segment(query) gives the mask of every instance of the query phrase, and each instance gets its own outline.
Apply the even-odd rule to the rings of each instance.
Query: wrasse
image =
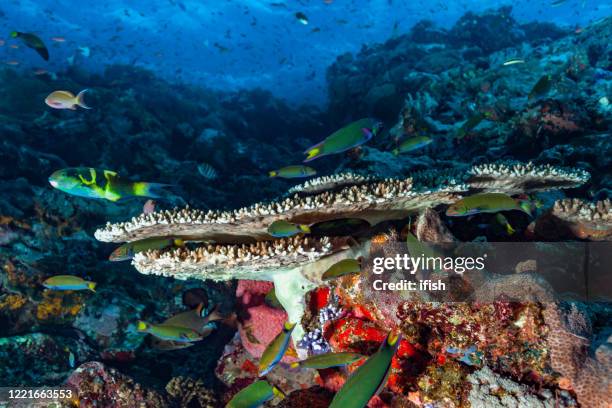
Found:
[[[173,246],[184,247],[184,241],[180,239],[159,237],[155,237],[131,242],[124,244],[117,248],[110,254],[109,259],[111,261],[123,261],[132,259],[136,253],[148,251],[148,250],[163,249]]]
[[[365,357],[359,353],[343,352],[339,352],[337,353],[327,353],[313,356],[301,361],[292,363],[290,367],[295,368],[300,367],[304,368],[323,369],[335,367],[340,367],[349,365]]]
[[[548,93],[552,86],[553,78],[551,74],[546,74],[541,77],[536,83],[531,90],[528,95],[528,99],[531,100],[538,97],[542,96]]]
[[[282,331],[278,334],[266,348],[261,356],[258,367],[260,377],[265,375],[273,369],[282,359],[289,345],[292,331],[296,325],[295,323],[286,322],[283,327]]]
[[[134,182],[120,178],[116,172],[107,170],[83,167],[69,168],[56,171],[49,178],[49,182],[54,188],[72,195],[89,198],[102,199],[106,199],[114,202],[127,197],[141,197],[160,198],[164,193],[164,188],[169,186],[166,184],[144,182]]]
[[[467,216],[479,213],[494,213],[502,211],[519,210],[524,212],[530,216],[532,215],[532,210],[530,202],[526,200],[515,199],[506,194],[500,193],[480,193],[462,199],[449,206],[446,212],[446,216]]]
[[[47,279],[43,282],[43,286],[49,289],[54,290],[90,290],[95,293],[95,288],[97,284],[95,282],[87,281],[77,276],[69,275],[58,275]]]
[[[308,225],[295,224],[282,220],[277,220],[270,225],[267,230],[270,235],[277,238],[290,237],[299,233],[310,233],[310,229]]]
[[[85,109],[92,109],[84,102],[84,96],[88,89],[84,89],[75,96],[75,95],[68,91],[55,91],[48,95],[45,99],[45,103],[49,106],[56,109],[65,109],[76,110],[76,107],[79,106]]]
[[[350,274],[359,273],[361,272],[361,264],[359,260],[353,259],[346,259],[338,262],[333,265],[324,272],[322,276],[322,280],[325,281],[333,279]]]
[[[400,336],[391,332],[384,341],[378,351],[368,358],[366,362],[354,371],[334,398],[329,408],[361,408],[365,407],[370,399],[381,391],[385,386],[390,372],[392,359],[400,343]]]
[[[49,61],[49,53],[47,48],[45,44],[39,37],[34,34],[30,33],[26,33],[14,31],[9,35],[13,38],[19,38],[28,47],[35,50],[45,61]]]
[[[457,137],[461,139],[466,136],[469,132],[480,124],[487,116],[481,113],[477,113],[466,120],[460,128]]]
[[[299,178],[308,177],[316,175],[316,170],[310,167],[301,165],[294,165],[281,168],[281,169],[269,172],[269,177],[278,177],[290,179],[293,178]]]
[[[202,339],[201,335],[194,330],[188,328],[163,324],[156,325],[140,321],[137,323],[137,330],[140,332],[144,332],[152,335],[162,340],[186,343],[196,342]]]
[[[246,387],[236,394],[228,403],[224,408],[255,408],[259,407],[276,396],[284,400],[285,396],[277,387],[270,385],[267,381],[259,380]]]
[[[370,140],[377,133],[381,126],[380,122],[370,118],[365,118],[354,122],[338,130],[319,143],[311,147],[304,152],[307,156],[304,162],[308,162],[321,157],[332,154],[340,153],[361,145]]]
[[[398,148],[393,150],[392,153],[397,156],[401,153],[404,153],[419,149],[428,145],[434,140],[426,136],[416,136],[408,139],[402,142]]]

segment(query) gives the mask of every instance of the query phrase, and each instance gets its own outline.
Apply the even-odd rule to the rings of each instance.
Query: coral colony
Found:
[[[288,407],[605,408],[612,406],[611,280],[612,260],[612,110],[609,103],[612,80],[612,21],[606,4],[564,0],[486,9],[480,1],[401,4],[391,1],[257,2],[134,2],[132,9],[109,0],[99,21],[114,16],[107,29],[59,29],[72,19],[54,5],[2,5],[0,49],[3,96],[0,111],[0,407],[20,399],[24,406],[135,407]],[[21,7],[47,17],[29,27]],[[328,100],[324,105],[304,103],[317,92]],[[141,29],[150,23],[165,35],[159,39]],[[106,39],[87,43],[85,31]],[[201,23],[207,33],[185,34]],[[181,17],[189,16],[191,23],[172,28]],[[222,21],[209,27],[203,15]]]

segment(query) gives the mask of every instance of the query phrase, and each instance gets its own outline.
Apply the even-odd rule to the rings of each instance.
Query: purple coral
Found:
[[[319,322],[322,327],[327,321],[329,321],[338,319],[342,314],[342,310],[338,305],[330,304],[320,309],[319,314]]]
[[[330,346],[326,339],[324,338],[320,329],[316,329],[312,331],[307,333],[303,337],[298,343],[298,347],[302,349],[307,350],[309,355],[314,354],[321,354],[330,351]]]

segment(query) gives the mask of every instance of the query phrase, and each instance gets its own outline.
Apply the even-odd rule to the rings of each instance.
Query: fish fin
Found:
[[[185,245],[185,241],[182,239],[174,239],[173,242],[174,246],[180,247],[184,247]]]
[[[206,317],[206,318],[208,322],[221,321],[225,319],[226,317],[219,312],[220,305],[216,304],[213,309]]]
[[[157,183],[141,182],[134,182],[133,185],[133,193],[135,196],[155,198],[161,198],[167,194],[167,189],[174,186],[170,184]]]
[[[362,128],[361,130],[364,135],[365,136],[367,140],[370,140],[373,136],[373,131],[367,128]]]
[[[278,172],[276,171],[270,171],[269,173],[269,177],[274,177],[278,176]]]
[[[290,367],[294,369],[299,367],[300,365],[300,363],[298,362],[292,362],[291,364],[290,362]]]
[[[506,230],[508,234],[508,235],[512,235],[516,232],[512,227],[510,224],[511,223],[506,223]]]
[[[16,31],[12,31],[10,34],[11,38],[16,38],[18,37],[20,33]]]
[[[137,330],[141,332],[142,332],[147,330],[149,326],[146,322],[142,321],[139,321],[137,324]]]
[[[92,282],[88,282],[87,287],[88,285],[88,289],[95,293],[96,291],[95,292],[95,288],[97,284],[98,283]]]
[[[324,144],[324,141],[312,146],[305,151],[304,154],[308,154],[307,155],[306,159],[302,162],[308,162],[313,160],[321,156],[323,144]]]
[[[81,107],[85,109],[93,109],[85,103],[84,98],[85,93],[89,91],[90,90],[86,88],[79,92],[76,97],[76,104]]]
[[[532,218],[533,218],[534,214],[533,213],[533,208],[530,201],[528,200],[518,200],[518,206],[520,210],[524,212]]]
[[[204,307],[204,303],[199,303],[196,307],[196,313],[197,313],[199,317],[204,318],[203,313],[206,311]]]
[[[305,233],[310,233],[311,231],[310,227],[307,225],[299,225],[300,230]]]
[[[296,325],[298,323],[285,322],[284,326],[284,330],[288,331],[292,331]]]
[[[297,351],[292,347],[288,347],[285,352],[285,355],[295,358],[298,358]]]

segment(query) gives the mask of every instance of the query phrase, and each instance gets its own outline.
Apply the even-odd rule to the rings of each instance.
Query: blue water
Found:
[[[0,38],[6,39],[11,30],[24,30],[37,33],[51,45],[52,60],[47,69],[61,71],[69,65],[69,58],[74,57],[73,64],[96,71],[110,63],[127,63],[148,68],[168,80],[225,89],[263,87],[292,102],[323,103],[326,99],[325,70],[339,54],[358,51],[364,44],[383,42],[393,36],[408,32],[416,21],[427,19],[446,29],[468,10],[476,12],[505,5],[513,5],[513,17],[521,23],[537,20],[553,22],[562,26],[581,26],[611,14],[611,4],[604,0],[568,0],[556,6],[549,0],[486,1],[464,0],[460,1],[340,0],[285,0],[248,1],[244,0],[132,0],[121,1],[72,0],[5,0],[0,5]],[[23,48],[13,49],[6,46],[0,48],[0,61],[18,60],[24,69],[41,66],[39,58]],[[309,23],[305,26],[294,16],[299,11],[308,17]],[[84,57],[77,47],[89,47],[90,57]],[[51,42],[50,37],[65,37],[64,43]]]

